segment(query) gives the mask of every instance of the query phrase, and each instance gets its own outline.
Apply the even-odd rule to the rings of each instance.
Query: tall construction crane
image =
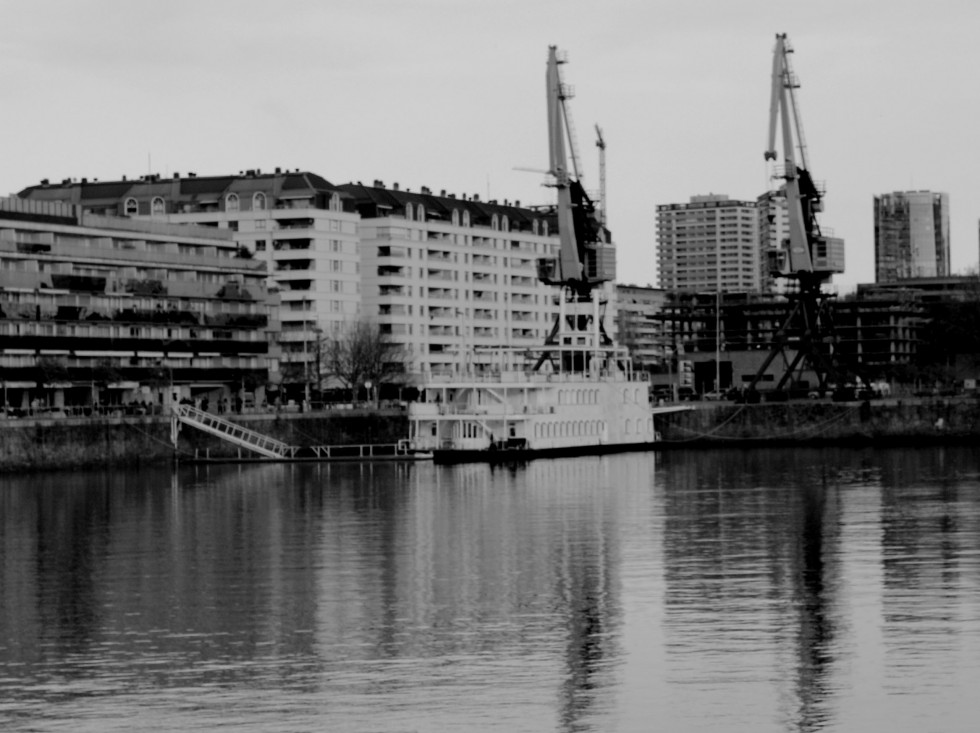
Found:
[[[550,183],[557,191],[556,213],[560,248],[557,257],[540,258],[537,262],[538,279],[547,284],[561,287],[559,316],[545,343],[549,345],[576,342],[586,346],[612,343],[602,324],[602,309],[605,305],[599,296],[602,284],[615,279],[615,251],[607,231],[596,215],[596,208],[586,193],[581,181],[567,103],[572,95],[571,89],[563,83],[559,67],[566,59],[560,58],[556,47],[549,48],[546,78]],[[572,152],[570,171],[566,143]]]
[[[768,144],[764,158],[775,162],[778,157],[776,150],[777,126],[781,133],[783,163],[776,166],[776,177],[783,180],[789,235],[769,254],[770,275],[797,283],[790,295],[791,305],[789,315],[773,339],[773,348],[750,384],[748,389],[753,393],[775,359],[782,357],[784,370],[774,389],[781,392],[804,381],[804,374],[813,374],[817,381],[816,388],[822,393],[830,383],[842,384],[846,372],[836,351],[836,339],[829,300],[832,296],[822,290],[833,274],[844,272],[844,256],[842,242],[823,236],[816,216],[822,209],[823,188],[816,183],[810,173],[797,95],[799,84],[790,62],[791,47],[786,34],[777,34],[773,62]]]

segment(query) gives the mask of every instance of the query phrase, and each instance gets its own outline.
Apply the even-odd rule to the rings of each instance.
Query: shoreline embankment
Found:
[[[232,460],[249,453],[219,438],[189,426],[180,426],[176,450],[171,439],[171,418],[167,416],[112,416],[108,417],[56,417],[9,419],[0,420],[0,472],[24,472],[117,466],[164,465],[170,462],[190,461],[204,457]],[[332,410],[301,413],[264,413],[223,415],[226,419],[273,438],[297,447],[394,444],[408,435],[408,422],[403,408]]]
[[[970,397],[891,399],[848,402],[821,400],[761,404],[700,403],[692,410],[656,416],[656,426],[661,438],[658,447],[665,449],[677,448],[824,445],[868,446],[873,445],[888,447],[910,445],[975,443],[980,441],[980,399]]]
[[[880,446],[885,447],[980,443],[980,399],[972,397],[894,399],[853,402],[809,401],[759,404],[697,403],[691,410],[658,415],[654,418],[660,437],[655,450],[721,448],[788,447],[806,445]],[[167,416],[117,416],[78,418],[55,417],[0,420],[0,473],[167,464],[176,461],[249,459],[251,454],[217,437],[188,426],[180,427],[176,450],[171,440],[171,419]],[[332,410],[303,413],[261,413],[223,416],[250,429],[297,447],[395,444],[408,435],[408,419],[403,408]]]

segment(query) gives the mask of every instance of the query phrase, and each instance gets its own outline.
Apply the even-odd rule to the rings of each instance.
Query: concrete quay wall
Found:
[[[160,465],[174,460],[175,452],[171,439],[171,419],[163,416],[124,417],[0,419],[0,472],[49,470],[117,466]],[[404,411],[394,410],[352,410],[303,413],[264,413],[224,416],[246,427],[295,446],[374,444],[395,443],[409,434]],[[214,436],[187,425],[180,427],[176,455],[179,461],[206,455],[212,458],[236,458],[239,454],[239,448]],[[256,455],[242,449],[242,456]]]
[[[654,418],[665,448],[716,445],[782,445],[831,443],[861,445],[898,445],[949,442],[967,442],[980,440],[980,400],[974,397],[925,398],[877,400],[858,402],[809,401],[758,404],[700,403],[690,411],[661,415]]]
[[[659,448],[812,444],[889,445],[980,442],[980,400],[973,398],[926,399],[839,403],[823,401],[747,405],[701,403],[691,411],[655,416],[656,426],[661,435]],[[0,419],[0,473],[113,466],[160,465],[174,460],[175,453],[170,437],[170,417],[143,416],[135,417]],[[405,412],[394,410],[345,410],[304,413],[265,413],[225,416],[246,427],[295,446],[379,444],[395,443],[409,434]],[[216,459],[255,455],[195,428],[182,425],[178,437],[177,460],[208,457]]]

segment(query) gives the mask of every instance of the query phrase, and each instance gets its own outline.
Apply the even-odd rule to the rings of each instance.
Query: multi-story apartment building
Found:
[[[874,197],[876,283],[885,283],[908,278],[943,277],[950,275],[949,194],[927,191],[892,192]]]
[[[689,203],[657,205],[658,270],[660,288],[673,291],[705,291],[758,292],[763,288],[763,263],[758,208],[755,202],[731,200],[725,195],[692,196]]]
[[[534,209],[522,207],[519,202],[480,201],[479,196],[458,196],[441,191],[438,195],[426,187],[414,193],[395,184],[388,188],[376,179],[371,186],[348,184],[340,187],[360,214],[361,286],[364,313],[380,322],[382,329],[407,348],[413,372],[447,372],[468,365],[482,372],[494,368],[493,347],[536,347],[542,345],[553,327],[558,310],[558,289],[539,282],[537,275],[537,258],[556,256],[558,245],[554,212],[549,208]],[[607,286],[607,325],[615,321],[614,290]]]
[[[418,373],[462,368],[465,359],[484,369],[492,368],[491,347],[541,346],[551,331],[558,311],[558,289],[538,281],[537,258],[556,256],[559,244],[553,207],[522,207],[519,202],[481,201],[478,195],[435,194],[425,187],[416,192],[375,181],[371,187],[356,183],[335,186],[311,172],[246,171],[234,176],[145,176],[137,180],[44,182],[20,192],[23,199],[73,202],[88,212],[209,226],[225,232],[257,260],[266,262],[271,283],[281,292],[282,371],[291,396],[312,379],[318,342],[361,316],[375,320],[409,355],[407,370]],[[615,334],[615,289],[610,282],[604,289],[606,329]]]
[[[165,407],[175,398],[240,398],[245,390],[263,400],[267,386],[278,384],[278,297],[268,292],[265,263],[241,255],[231,231],[195,226],[182,226],[86,213],[80,205],[9,198],[0,200],[0,365],[5,405],[16,410],[31,408],[89,409],[96,404],[119,405],[138,402],[147,407]]]
[[[227,232],[257,260],[266,263],[270,286],[279,290],[281,301],[281,340],[283,377],[293,397],[299,397],[299,388],[309,384],[317,343],[324,334],[334,333],[346,322],[358,316],[360,299],[358,214],[346,207],[340,190],[315,173],[277,169],[270,173],[252,169],[228,176],[174,175],[166,179],[154,174],[137,179],[107,182],[66,180],[57,185],[45,181],[18,194],[28,200],[55,200],[76,204],[86,212],[212,227]]]

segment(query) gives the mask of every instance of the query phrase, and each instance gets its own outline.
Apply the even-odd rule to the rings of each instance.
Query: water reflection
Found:
[[[667,545],[666,601],[672,640],[667,649],[678,657],[675,680],[684,689],[692,684],[741,688],[743,700],[767,700],[767,717],[780,721],[780,728],[806,731],[822,729],[829,723],[833,703],[828,682],[833,673],[836,627],[839,623],[834,561],[839,552],[836,529],[839,522],[838,478],[824,459],[810,464],[795,453],[751,451],[699,456],[697,462],[670,456],[664,466]],[[719,721],[746,711],[719,706],[708,713]],[[776,696],[762,693],[774,681],[782,688]],[[689,666],[683,661],[693,657],[698,664]],[[676,461],[683,469],[673,470]]]
[[[0,497],[0,727],[36,730],[206,730],[220,725],[251,730],[416,729],[611,731],[648,730],[653,720],[670,730],[969,730],[971,689],[980,679],[980,475],[972,451],[754,451],[649,454],[536,462],[505,469],[479,465],[440,467],[419,463],[252,465],[8,478]]]

